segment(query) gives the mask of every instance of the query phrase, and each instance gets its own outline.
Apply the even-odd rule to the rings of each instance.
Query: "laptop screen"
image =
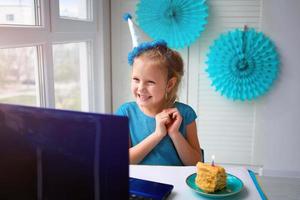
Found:
[[[0,104],[0,196],[6,199],[128,199],[128,120],[124,117],[91,113],[78,112],[50,109],[22,106]]]

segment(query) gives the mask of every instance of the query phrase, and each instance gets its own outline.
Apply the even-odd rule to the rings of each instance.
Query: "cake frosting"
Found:
[[[224,168],[220,166],[208,164],[206,163],[198,162],[197,165],[197,174],[196,179],[195,181],[197,186],[205,192],[210,193],[212,193],[216,191],[221,190],[226,187],[226,178],[227,176]]]

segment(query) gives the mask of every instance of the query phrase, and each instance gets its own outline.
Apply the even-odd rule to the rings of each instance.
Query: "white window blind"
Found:
[[[205,151],[205,161],[211,161],[211,155],[216,155],[216,162],[221,163],[243,164],[256,165],[260,164],[256,161],[255,154],[258,152],[253,150],[256,148],[255,137],[255,102],[250,102],[232,101],[221,95],[211,86],[211,82],[205,70],[207,67],[206,63],[209,47],[220,34],[235,28],[243,28],[245,25],[260,30],[261,0],[209,0],[207,2],[209,6],[209,12],[208,23],[206,29],[197,43],[190,48],[189,63],[189,87],[188,102],[194,107],[198,114],[198,118],[197,122],[199,139],[202,147]]]

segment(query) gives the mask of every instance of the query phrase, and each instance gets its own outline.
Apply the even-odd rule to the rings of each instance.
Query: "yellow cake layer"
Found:
[[[224,168],[220,166],[213,166],[210,164],[203,163],[198,161],[197,166],[197,170],[196,185],[204,191],[210,193],[223,189],[226,185],[226,173]]]

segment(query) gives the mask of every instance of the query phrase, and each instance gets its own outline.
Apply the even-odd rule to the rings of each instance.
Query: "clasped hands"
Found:
[[[163,111],[159,113],[155,116],[156,124],[156,128],[155,132],[158,136],[162,138],[166,136],[167,133],[171,138],[179,134],[179,128],[181,124],[182,120],[182,117],[179,112],[177,108],[167,108],[169,109],[164,109]]]

